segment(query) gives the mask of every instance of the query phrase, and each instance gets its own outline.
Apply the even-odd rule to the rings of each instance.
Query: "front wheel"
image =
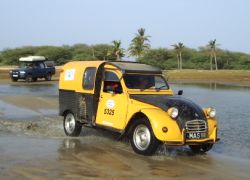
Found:
[[[18,78],[13,77],[10,79],[14,82],[17,82],[18,80]]]
[[[68,136],[72,136],[74,137],[79,136],[79,135],[81,131],[82,127],[81,123],[77,122],[75,117],[73,113],[69,112],[64,116],[64,130],[66,135]]]
[[[204,153],[212,149],[213,145],[214,144],[208,143],[200,145],[189,145],[190,149],[195,153]]]
[[[25,79],[25,81],[29,83],[32,82],[32,76],[31,75],[27,75]]]
[[[144,119],[140,120],[137,120],[134,124],[130,133],[130,142],[133,149],[136,153],[144,155],[149,155],[154,154],[158,147],[160,143],[160,141],[155,138],[157,137],[155,137],[150,124],[148,120]]]
[[[51,81],[52,77],[52,76],[49,72],[45,77],[46,82],[47,81]]]

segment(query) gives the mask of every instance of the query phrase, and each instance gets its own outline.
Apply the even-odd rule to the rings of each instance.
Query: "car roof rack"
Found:
[[[43,56],[26,56],[28,57],[23,57],[19,58],[19,61],[31,62],[38,61],[44,61],[48,59]]]

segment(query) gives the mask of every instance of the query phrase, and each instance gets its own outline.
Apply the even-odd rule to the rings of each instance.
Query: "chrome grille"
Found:
[[[190,120],[192,121],[187,121],[185,124],[186,133],[187,132],[207,132],[207,128],[208,129],[206,121],[202,120]]]

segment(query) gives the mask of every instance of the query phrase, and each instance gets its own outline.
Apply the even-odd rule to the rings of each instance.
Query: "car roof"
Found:
[[[106,62],[106,64],[110,64],[117,67],[117,68],[121,69],[123,73],[144,73],[157,74],[161,74],[162,72],[160,68],[153,66],[145,64],[137,63],[138,62],[122,61],[114,61],[110,62]]]
[[[102,64],[106,62],[104,61],[94,60],[90,60],[88,61],[71,61],[65,64],[64,67],[69,68],[75,68],[79,69],[78,68],[82,69],[82,67],[98,67]]]
[[[94,60],[92,61],[74,61],[67,63],[64,67],[68,69],[70,68],[93,67],[98,67],[103,64],[110,65],[115,67],[122,71],[123,74],[130,73],[134,73],[153,74],[162,74],[162,72],[160,68],[153,66],[145,64],[137,63],[138,62],[122,61],[99,61]]]

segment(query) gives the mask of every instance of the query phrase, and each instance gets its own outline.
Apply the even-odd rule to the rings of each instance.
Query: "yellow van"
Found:
[[[213,145],[217,140],[217,127],[216,112],[214,108],[202,108],[191,101],[181,96],[182,92],[178,92],[178,95],[175,95],[164,78],[160,69],[149,65],[132,62],[127,62],[89,61],[80,61],[76,62],[70,62],[64,65],[60,74],[59,91],[59,114],[64,117],[64,130],[66,135],[71,136],[79,136],[83,126],[108,129],[108,130],[118,132],[129,137],[130,142],[133,149],[136,153],[147,155],[153,154],[161,143],[168,145],[183,146],[187,145],[195,152],[205,152],[211,149]]]

